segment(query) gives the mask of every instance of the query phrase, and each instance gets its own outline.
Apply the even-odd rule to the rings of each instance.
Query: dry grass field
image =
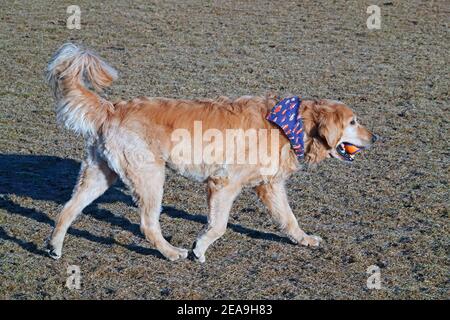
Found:
[[[43,1],[1,1],[0,18],[0,299],[331,299],[449,299],[449,294],[449,66],[449,1],[162,1]],[[52,53],[67,40],[81,43],[97,52],[120,72],[120,78],[105,94],[111,99],[130,99],[138,95],[192,98],[260,94],[272,90],[282,95],[296,94],[306,97],[340,99],[352,107],[364,124],[383,138],[375,147],[359,155],[352,165],[330,159],[293,177],[288,184],[292,207],[303,229],[324,238],[324,245],[317,249],[295,246],[281,235],[251,190],[245,190],[234,203],[227,233],[209,249],[205,265],[188,259],[171,263],[150,247],[139,231],[139,215],[127,191],[120,182],[85,210],[69,231],[61,260],[55,261],[45,256],[44,243],[62,206],[70,197],[84,151],[82,139],[56,125],[53,99],[44,81],[43,70]],[[168,172],[161,221],[164,235],[174,245],[189,248],[206,221],[206,187]],[[75,3],[81,7],[81,30],[66,29],[66,7]],[[68,265],[81,266],[81,290],[69,290],[65,285]],[[381,30],[368,30],[366,6],[377,3],[381,9]],[[380,266],[382,289],[368,290],[366,269],[372,265]]]

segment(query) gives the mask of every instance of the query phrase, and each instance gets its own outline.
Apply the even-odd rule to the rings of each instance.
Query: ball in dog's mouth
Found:
[[[342,142],[344,143],[339,144],[336,149],[337,152],[344,160],[349,161],[353,161],[356,154],[356,153],[360,152],[363,148],[346,142]]]

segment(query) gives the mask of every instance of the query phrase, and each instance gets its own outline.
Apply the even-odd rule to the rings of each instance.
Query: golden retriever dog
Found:
[[[209,208],[208,223],[195,242],[193,254],[198,261],[204,262],[206,249],[225,233],[230,210],[234,200],[243,187],[252,187],[282,231],[294,242],[306,246],[318,246],[321,240],[318,236],[308,235],[300,227],[289,205],[285,184],[286,179],[304,164],[316,163],[327,158],[333,158],[350,161],[354,159],[343,150],[343,144],[348,143],[365,149],[376,140],[376,136],[360,125],[351,109],[341,102],[329,100],[302,100],[299,109],[303,121],[304,159],[299,159],[292,149],[288,139],[280,128],[267,120],[266,116],[279,101],[273,96],[246,96],[233,100],[223,97],[213,100],[186,100],[138,97],[130,101],[110,102],[98,94],[102,88],[108,87],[117,77],[117,72],[92,52],[69,43],[62,46],[53,56],[47,67],[47,79],[56,100],[56,112],[58,121],[85,139],[87,152],[72,197],[63,208],[47,245],[50,257],[57,259],[61,256],[64,237],[70,225],[86,206],[101,196],[119,177],[131,191],[140,209],[140,227],[147,240],[165,257],[172,261],[188,257],[188,250],[172,246],[162,235],[159,220],[161,210],[166,166],[184,176],[206,183]],[[266,154],[270,154],[269,161],[264,161],[263,157],[253,157],[254,162],[249,160],[254,148],[265,149]],[[229,136],[228,131],[237,133],[225,146],[221,136]],[[234,150],[233,145],[240,145],[241,149]],[[208,157],[198,156],[208,152]]]

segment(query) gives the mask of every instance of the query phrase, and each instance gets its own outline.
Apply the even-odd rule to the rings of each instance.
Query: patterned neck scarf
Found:
[[[289,140],[294,151],[294,152],[299,160],[304,157],[304,143],[303,139],[304,135],[303,128],[303,124],[299,108],[301,104],[301,99],[297,96],[287,98],[279,102],[266,117],[266,119],[275,124],[282,129]]]

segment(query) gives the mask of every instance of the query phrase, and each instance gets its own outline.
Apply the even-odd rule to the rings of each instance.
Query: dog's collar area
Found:
[[[281,128],[289,140],[293,150],[299,160],[304,158],[304,140],[303,123],[300,112],[301,100],[298,96],[293,96],[295,97],[286,98],[279,102],[269,113],[266,117],[266,119]]]

